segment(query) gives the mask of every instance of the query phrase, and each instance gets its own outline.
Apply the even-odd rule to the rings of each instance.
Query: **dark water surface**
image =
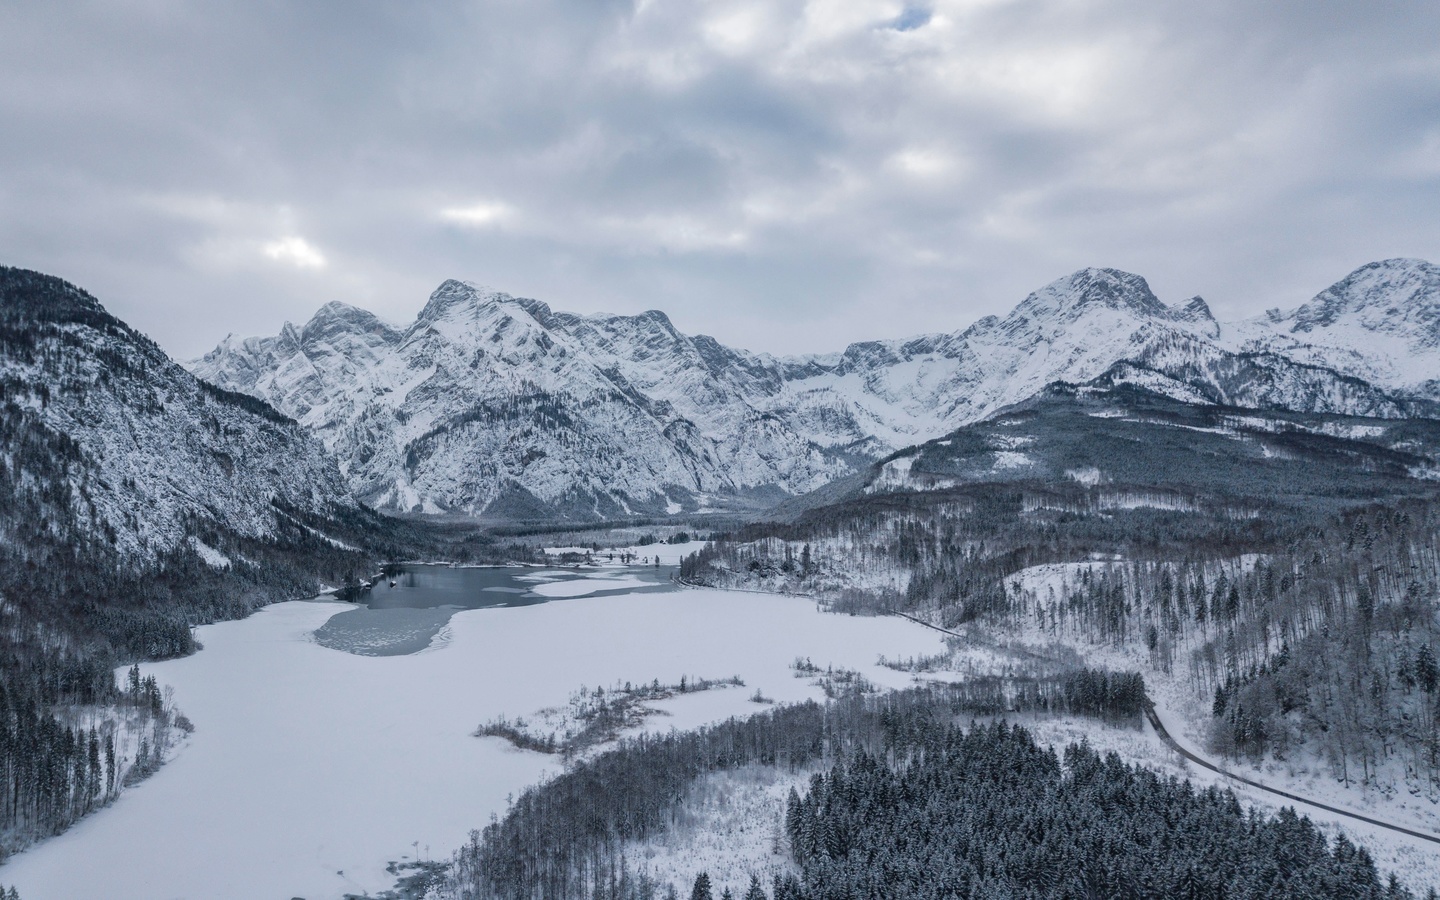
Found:
[[[408,564],[400,575],[381,579],[360,599],[363,606],[335,614],[313,634],[319,644],[334,649],[366,656],[404,655],[425,649],[457,610],[526,606],[562,599],[584,600],[593,597],[677,590],[671,579],[676,567],[641,566],[569,568],[529,567],[460,567]],[[581,582],[595,589],[580,596],[548,596],[534,591],[538,585]],[[607,580],[624,579],[613,587],[605,587]]]

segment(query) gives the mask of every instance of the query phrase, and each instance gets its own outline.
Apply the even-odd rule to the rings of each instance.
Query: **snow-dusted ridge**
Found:
[[[335,454],[356,492],[374,506],[397,511],[502,518],[601,518],[691,512],[736,504],[762,504],[815,489],[899,448],[929,440],[1035,395],[1051,383],[1132,383],[1186,402],[1388,417],[1414,414],[1412,399],[1440,400],[1440,269],[1420,260],[1388,260],[1363,267],[1300,308],[1231,325],[1219,323],[1198,296],[1174,307],[1158,300],[1142,277],[1111,269],[1083,269],[1033,292],[1005,317],[986,317],[959,332],[854,344],[839,353],[781,358],[729,348],[706,336],[685,336],[663,313],[578,315],[460,281],[443,282],[409,327],[396,327],[354,307],[331,302],[301,329],[289,324],[273,338],[227,339],[189,368],[219,386],[263,398],[312,429]]]
[[[1276,310],[1233,326],[1227,335],[1232,345],[1246,349],[1260,349],[1351,374],[1395,391],[1440,399],[1440,267],[1420,259],[1393,259],[1364,265],[1302,306],[1287,312]]]
[[[6,329],[0,344],[0,398],[5,401],[5,428],[0,433],[0,460],[16,489],[0,520],[0,539],[31,552],[48,541],[104,547],[125,564],[143,565],[186,545],[213,569],[228,568],[232,560],[197,534],[266,541],[274,537],[280,515],[311,517],[316,521],[360,511],[338,469],[309,432],[254,398],[220,390],[194,377],[149,340],[110,315],[93,296],[59,279],[19,269],[0,268],[0,322]]]

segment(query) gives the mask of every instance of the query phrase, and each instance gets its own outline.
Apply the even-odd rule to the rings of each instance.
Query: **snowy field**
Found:
[[[579,686],[739,674],[748,687],[686,695],[658,705],[671,715],[647,718],[646,729],[686,728],[761,708],[747,700],[756,688],[782,702],[821,697],[821,690],[789,669],[796,656],[859,671],[876,684],[901,688],[910,676],[875,665],[879,654],[894,658],[939,653],[941,634],[903,620],[828,615],[805,599],[705,590],[687,590],[457,612],[429,649],[412,655],[369,657],[332,650],[315,643],[310,633],[348,605],[296,601],[266,608],[247,619],[199,629],[205,649],[193,657],[143,667],[175,690],[175,701],[198,728],[161,772],[67,832],[0,865],[0,883],[16,885],[26,900],[302,897],[315,900],[391,887],[385,863],[420,856],[445,859],[512,796],[559,766],[553,757],[513,749],[501,739],[470,736],[481,722],[561,704]]]

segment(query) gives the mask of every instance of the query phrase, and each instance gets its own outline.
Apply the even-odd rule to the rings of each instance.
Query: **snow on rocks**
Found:
[[[1440,268],[1417,260],[1393,260],[1366,266],[1294,312],[1221,326],[1198,297],[1179,307],[1162,304],[1141,277],[1112,269],[1082,269],[1033,292],[1005,317],[987,317],[958,332],[854,344],[839,353],[781,359],[726,347],[707,337],[682,335],[660,311],[628,316],[557,313],[544,304],[452,280],[440,285],[413,324],[399,329],[353,307],[330,303],[302,328],[287,325],[277,337],[226,340],[190,368],[223,387],[261,397],[314,430],[338,458],[356,493],[377,507],[427,513],[586,519],[670,515],[806,492],[901,448],[930,440],[1033,396],[1055,381],[1131,383],[1188,402],[1383,416],[1404,416],[1407,407],[1387,392],[1440,398]],[[996,467],[1023,464],[1021,457],[1001,455]]]
[[[191,536],[189,540],[190,545],[207,565],[216,569],[228,569],[231,565],[230,558],[218,550],[206,544],[197,537]]]

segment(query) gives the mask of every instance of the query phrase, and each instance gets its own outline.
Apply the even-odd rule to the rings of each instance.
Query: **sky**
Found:
[[[665,310],[681,330],[772,353],[826,352],[853,341],[957,330],[1081,266],[1111,266],[1142,274],[1167,303],[1202,294],[1222,320],[1300,304],[1365,261],[1400,256],[1440,259],[1440,3],[1422,2],[1063,0],[770,0],[528,0],[479,2],[136,3],[0,4],[0,263],[43,270],[77,283],[180,359],[200,355],[228,334],[269,334],[337,299],[408,324],[440,281],[457,277],[575,312]]]

